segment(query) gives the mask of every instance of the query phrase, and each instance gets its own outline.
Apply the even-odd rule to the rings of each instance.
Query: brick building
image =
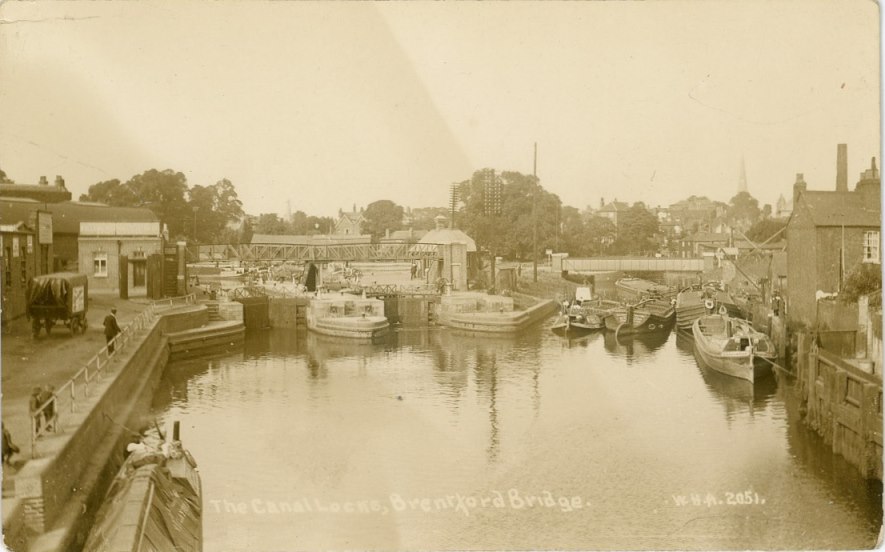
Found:
[[[90,290],[110,290],[119,291],[121,283],[121,270],[125,272],[127,290],[133,295],[147,295],[148,277],[147,261],[149,256],[163,253],[163,238],[159,222],[81,222],[78,237],[79,272],[87,275]],[[121,265],[123,258],[126,262]]]
[[[846,276],[861,263],[881,264],[880,240],[881,220],[880,177],[873,158],[870,169],[863,172],[853,192],[840,184],[845,180],[845,163],[839,162],[836,189],[828,191],[809,191],[802,174],[798,174],[793,189],[793,209],[786,231],[787,236],[788,312],[790,321],[813,326],[817,321],[817,297],[820,292],[827,294],[839,292]]]
[[[52,214],[52,226],[53,254],[50,258],[51,266],[50,272],[67,270],[78,271],[78,241],[81,222],[158,222],[157,216],[148,208],[113,207],[98,203],[74,202],[46,203],[27,198],[7,197],[0,197],[0,219],[4,224],[19,221],[28,221],[35,211],[45,211]]]

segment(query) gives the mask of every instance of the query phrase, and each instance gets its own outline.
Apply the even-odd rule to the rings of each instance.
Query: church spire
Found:
[[[743,155],[741,159],[740,173],[738,187],[738,193],[744,192],[748,192],[746,173],[745,162]]]

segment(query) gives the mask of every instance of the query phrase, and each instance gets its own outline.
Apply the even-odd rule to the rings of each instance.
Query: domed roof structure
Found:
[[[475,241],[462,231],[458,229],[446,227],[446,216],[440,215],[434,218],[436,224],[436,228],[428,232],[419,240],[418,244],[439,244],[462,243],[467,244],[467,252],[477,252]]]

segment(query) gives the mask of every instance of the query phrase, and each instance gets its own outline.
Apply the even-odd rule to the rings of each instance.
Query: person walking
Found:
[[[43,391],[40,387],[34,387],[29,402],[29,411],[33,419],[36,414],[36,430],[41,432],[45,424],[45,409],[37,413],[43,403],[42,399]]]
[[[21,449],[12,442],[11,434],[2,422],[0,422],[0,427],[2,427],[2,460],[3,464],[9,464],[12,454],[18,453]]]
[[[56,411],[55,412],[54,386],[50,384],[46,384],[43,388],[39,396],[39,401],[40,405],[46,405],[43,410],[44,421],[47,431],[54,431]]]
[[[103,321],[108,350],[109,354],[114,352],[114,344],[112,341],[121,331],[121,330],[117,321],[116,316],[117,308],[112,308],[110,313],[105,317],[104,322]]]

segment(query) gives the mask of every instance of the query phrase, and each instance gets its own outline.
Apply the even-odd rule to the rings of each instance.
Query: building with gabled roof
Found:
[[[628,210],[629,208],[629,204],[625,202],[621,202],[616,199],[611,202],[606,204],[602,198],[600,201],[600,208],[597,212],[598,215],[608,218],[616,227],[618,224],[619,215]]]
[[[881,264],[880,235],[881,231],[880,176],[873,157],[870,169],[863,172],[853,191],[835,189],[827,191],[808,190],[802,174],[798,174],[793,187],[793,208],[786,231],[787,236],[788,314],[791,321],[812,325],[817,324],[816,295],[820,292],[829,294],[840,292],[847,275],[862,263]]]
[[[353,211],[349,212],[345,212],[339,209],[338,218],[334,225],[334,229],[333,233],[337,235],[361,235],[362,225],[365,221],[364,210],[362,207],[358,212],[354,203]]]
[[[25,198],[0,197],[0,221],[27,221],[33,212],[40,211],[52,213],[52,228],[54,252],[55,259],[52,264],[54,271],[65,270],[75,270],[78,262],[78,240],[81,222],[159,222],[157,217],[149,208],[135,207],[114,207],[98,203],[68,201],[56,203],[47,203]]]

